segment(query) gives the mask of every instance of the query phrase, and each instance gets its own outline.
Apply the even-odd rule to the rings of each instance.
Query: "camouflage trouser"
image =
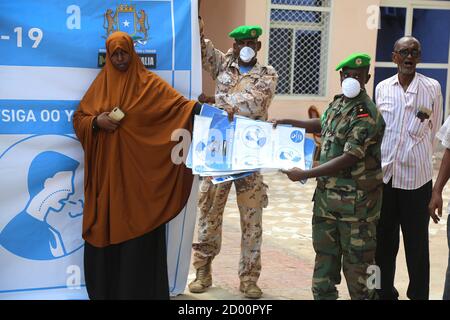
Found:
[[[263,182],[262,177],[258,172],[249,176],[234,181],[236,190],[238,207],[240,212],[241,228],[241,250],[239,266],[239,276],[241,281],[257,281],[259,277],[261,269],[261,253],[260,253],[262,238],[262,209],[266,207],[268,203],[266,190],[266,186]],[[232,182],[221,183],[217,185],[213,185],[209,178],[205,178],[200,187],[199,205],[200,213],[198,224],[198,243],[193,244],[194,255],[193,262],[194,267],[197,269],[207,264],[220,252],[222,236],[222,223],[224,210]]]
[[[343,269],[351,299],[376,299],[376,293],[374,289],[368,289],[367,284],[367,279],[369,275],[367,273],[368,267],[375,264],[376,234],[376,222],[354,222],[342,221],[321,217],[314,215],[312,225],[313,245],[316,255],[312,287],[313,296],[315,300],[326,299],[338,299],[338,292],[335,285],[341,282],[341,262],[342,260]]]

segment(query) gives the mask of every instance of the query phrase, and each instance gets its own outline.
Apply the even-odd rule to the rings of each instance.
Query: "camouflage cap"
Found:
[[[339,63],[336,68],[336,72],[337,71],[345,67],[352,68],[352,69],[366,67],[370,65],[370,62],[371,58],[368,54],[362,53],[355,53],[350,55]]]
[[[262,28],[259,26],[253,26],[243,25],[245,26],[240,26],[235,29],[229,33],[229,36],[237,40],[246,39],[255,39],[259,37],[262,33]]]

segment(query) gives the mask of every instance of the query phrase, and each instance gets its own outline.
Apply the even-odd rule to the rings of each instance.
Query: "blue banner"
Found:
[[[0,127],[0,134],[68,134],[73,133],[73,127],[72,120],[73,114],[78,105],[79,101],[59,101],[55,100],[45,101],[21,100],[0,100],[0,120],[2,124]]]
[[[189,20],[178,18],[172,14],[172,9],[176,12],[186,12],[186,1],[144,1],[115,1],[93,0],[89,1],[53,0],[39,1],[27,0],[2,1],[0,16],[0,34],[2,38],[0,42],[0,49],[3,65],[16,65],[97,68],[100,62],[99,53],[104,52],[106,37],[114,31],[122,31],[127,32],[135,39],[137,52],[143,54],[153,54],[158,63],[151,65],[152,69],[165,70],[190,70],[191,62],[190,50],[181,50],[174,56],[174,37],[178,43],[190,44],[191,33],[190,24],[183,28],[174,29],[176,20],[183,22],[189,22]],[[183,17],[190,17],[183,13]]]

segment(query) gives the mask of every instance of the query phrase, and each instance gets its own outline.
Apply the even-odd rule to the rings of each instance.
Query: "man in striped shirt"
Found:
[[[441,142],[445,149],[437,179],[433,188],[432,197],[429,206],[429,213],[435,224],[438,223],[442,217],[442,209],[443,205],[442,194],[444,188],[450,177],[450,118],[449,116],[436,136]],[[444,288],[443,300],[450,300],[450,253],[449,255]],[[447,236],[448,246],[450,250],[450,215],[447,219]],[[448,209],[450,211],[450,203]],[[438,212],[436,215],[436,209]]]
[[[409,277],[410,281],[406,295],[411,299],[429,299],[429,256],[428,233],[429,218],[428,209],[432,188],[432,163],[433,141],[442,121],[442,96],[440,84],[435,80],[416,72],[416,66],[421,57],[421,46],[419,41],[413,37],[401,37],[395,44],[392,58],[398,69],[398,74],[379,83],[375,95],[376,103],[386,123],[386,129],[381,148],[384,190],[380,220],[377,230],[377,248],[376,259],[381,271],[381,288],[378,292],[380,299],[398,299],[398,292],[394,287],[395,265],[399,244],[400,226],[402,231]]]

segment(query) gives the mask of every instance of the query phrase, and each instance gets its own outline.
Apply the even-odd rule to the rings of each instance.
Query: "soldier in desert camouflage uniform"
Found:
[[[344,95],[337,95],[326,110],[321,120],[317,119],[308,121],[278,120],[275,124],[286,123],[306,128],[308,133],[322,132],[322,143],[319,166],[311,170],[305,171],[296,168],[285,172],[291,180],[297,181],[317,176],[317,186],[314,196],[313,223],[313,245],[316,256],[312,288],[314,299],[338,299],[337,285],[341,280],[341,265],[345,276],[351,299],[376,299],[375,288],[368,284],[368,267],[375,264],[376,234],[376,225],[380,214],[382,195],[381,145],[385,124],[375,105],[365,91],[364,87],[370,77],[369,73],[370,57],[365,54],[353,54],[339,64],[336,70],[343,69],[340,73]],[[346,90],[354,84],[356,90]]]
[[[233,30],[229,35],[236,40],[233,47],[225,54],[214,47],[211,41],[204,38],[202,21],[200,18],[200,26],[202,57],[203,68],[216,80],[216,89],[215,96],[211,99],[202,100],[204,96],[198,97],[201,102],[215,103],[216,106],[228,112],[231,119],[235,113],[254,119],[267,120],[269,107],[274,95],[277,79],[276,71],[272,67],[260,65],[256,59],[256,53],[261,49],[261,43],[257,40],[263,30],[257,26],[242,26]],[[236,190],[238,207],[240,212],[242,236],[241,241],[241,255],[239,265],[240,291],[248,298],[261,298],[262,292],[256,283],[260,275],[261,267],[262,211],[268,204],[266,186],[263,182],[262,176],[258,173],[254,173],[249,176],[234,181]],[[189,290],[194,293],[202,293],[212,284],[211,263],[220,250],[221,243],[222,217],[232,182],[226,182],[214,186],[209,178],[205,178],[200,187],[199,205],[200,211],[198,226],[198,243],[193,244],[194,253],[193,264],[196,269],[196,279],[189,284]]]

